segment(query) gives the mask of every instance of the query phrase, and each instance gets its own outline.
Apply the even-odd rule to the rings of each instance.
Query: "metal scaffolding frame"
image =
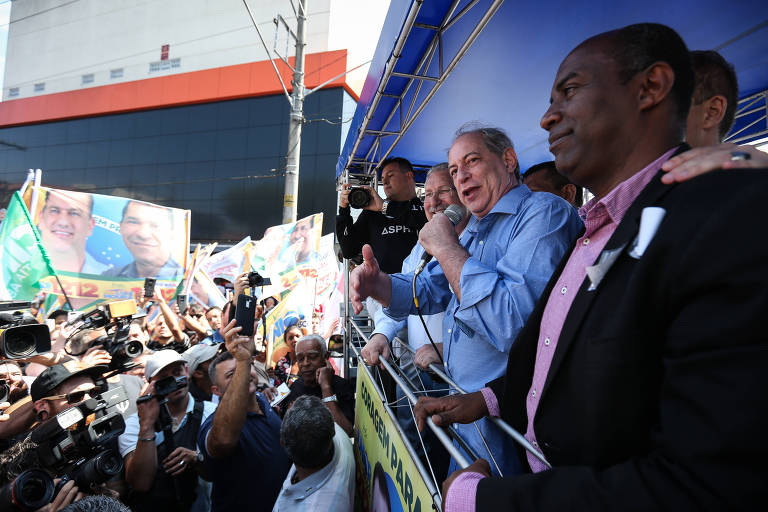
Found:
[[[457,21],[474,9],[480,9],[479,0],[473,0],[456,12],[462,0],[453,0],[441,23],[436,26],[415,22],[423,3],[419,1],[413,2],[404,24],[377,88],[376,94],[364,117],[363,122],[358,132],[346,169],[361,168],[367,173],[373,172],[377,164],[387,158],[400,140],[412,125],[498,10],[504,0],[493,0],[486,8],[479,20],[466,37],[463,43],[445,64],[445,50],[442,40],[444,34],[455,26]],[[433,35],[425,51],[414,68],[408,72],[395,71],[403,48],[413,28],[432,31]],[[397,100],[389,111],[381,127],[375,128],[369,125],[383,97]],[[392,78],[397,79],[408,78],[407,83],[397,95],[385,93]],[[376,137],[363,159],[354,157],[363,139],[372,135]],[[420,92],[426,82],[433,84],[428,92],[420,98]],[[436,56],[438,60],[437,73],[433,75],[429,71]],[[397,126],[389,127],[397,114]],[[411,92],[412,96],[409,102],[403,101]]]
[[[735,123],[739,123],[739,120],[743,120],[746,124],[733,131],[727,135],[724,141],[738,144],[751,141],[768,136],[768,89],[762,91],[739,100],[735,116]]]

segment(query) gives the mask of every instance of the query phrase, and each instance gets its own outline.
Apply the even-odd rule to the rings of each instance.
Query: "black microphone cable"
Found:
[[[444,360],[433,339],[429,331],[426,323],[424,319],[421,311],[419,307],[418,299],[416,293],[416,279],[418,274],[414,273],[412,281],[412,295],[414,304],[416,308],[417,313],[426,333],[429,340],[433,348],[437,354],[439,358],[441,365],[445,366]]]
[[[415,270],[412,281],[412,294],[413,300],[417,313],[429,340],[432,346],[438,355],[441,365],[445,366],[444,360],[433,339],[429,331],[420,309],[416,293],[416,277],[420,274],[432,257],[426,250]],[[450,204],[443,213],[448,217],[453,226],[458,225],[461,221],[465,211],[458,205]]]

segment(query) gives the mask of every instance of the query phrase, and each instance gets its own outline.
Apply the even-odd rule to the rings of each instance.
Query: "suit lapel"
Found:
[[[628,250],[632,242],[637,235],[643,208],[657,204],[676,185],[665,185],[660,181],[664,171],[659,171],[655,177],[649,182],[629,208],[601,253],[616,251],[623,253]],[[565,320],[547,377],[543,391],[542,400],[546,400],[546,391],[560,367],[573,341],[589,311],[595,299],[601,291],[600,286],[593,290],[589,291],[590,279],[586,277],[573,301]],[[684,143],[673,156],[689,149]],[[608,268],[605,279],[610,279],[610,270]]]

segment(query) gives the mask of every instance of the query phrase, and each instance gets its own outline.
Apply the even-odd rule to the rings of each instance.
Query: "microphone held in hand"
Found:
[[[458,204],[450,204],[443,213],[445,214],[453,225],[454,226],[458,225],[462,220],[464,213],[463,209]],[[423,270],[426,265],[434,256],[425,252],[415,270],[415,275],[417,275]]]

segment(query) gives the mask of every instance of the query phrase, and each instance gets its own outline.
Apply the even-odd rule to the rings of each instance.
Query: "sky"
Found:
[[[4,79],[5,62],[8,28],[11,4],[11,0],[0,0],[0,91],[2,90]]]

